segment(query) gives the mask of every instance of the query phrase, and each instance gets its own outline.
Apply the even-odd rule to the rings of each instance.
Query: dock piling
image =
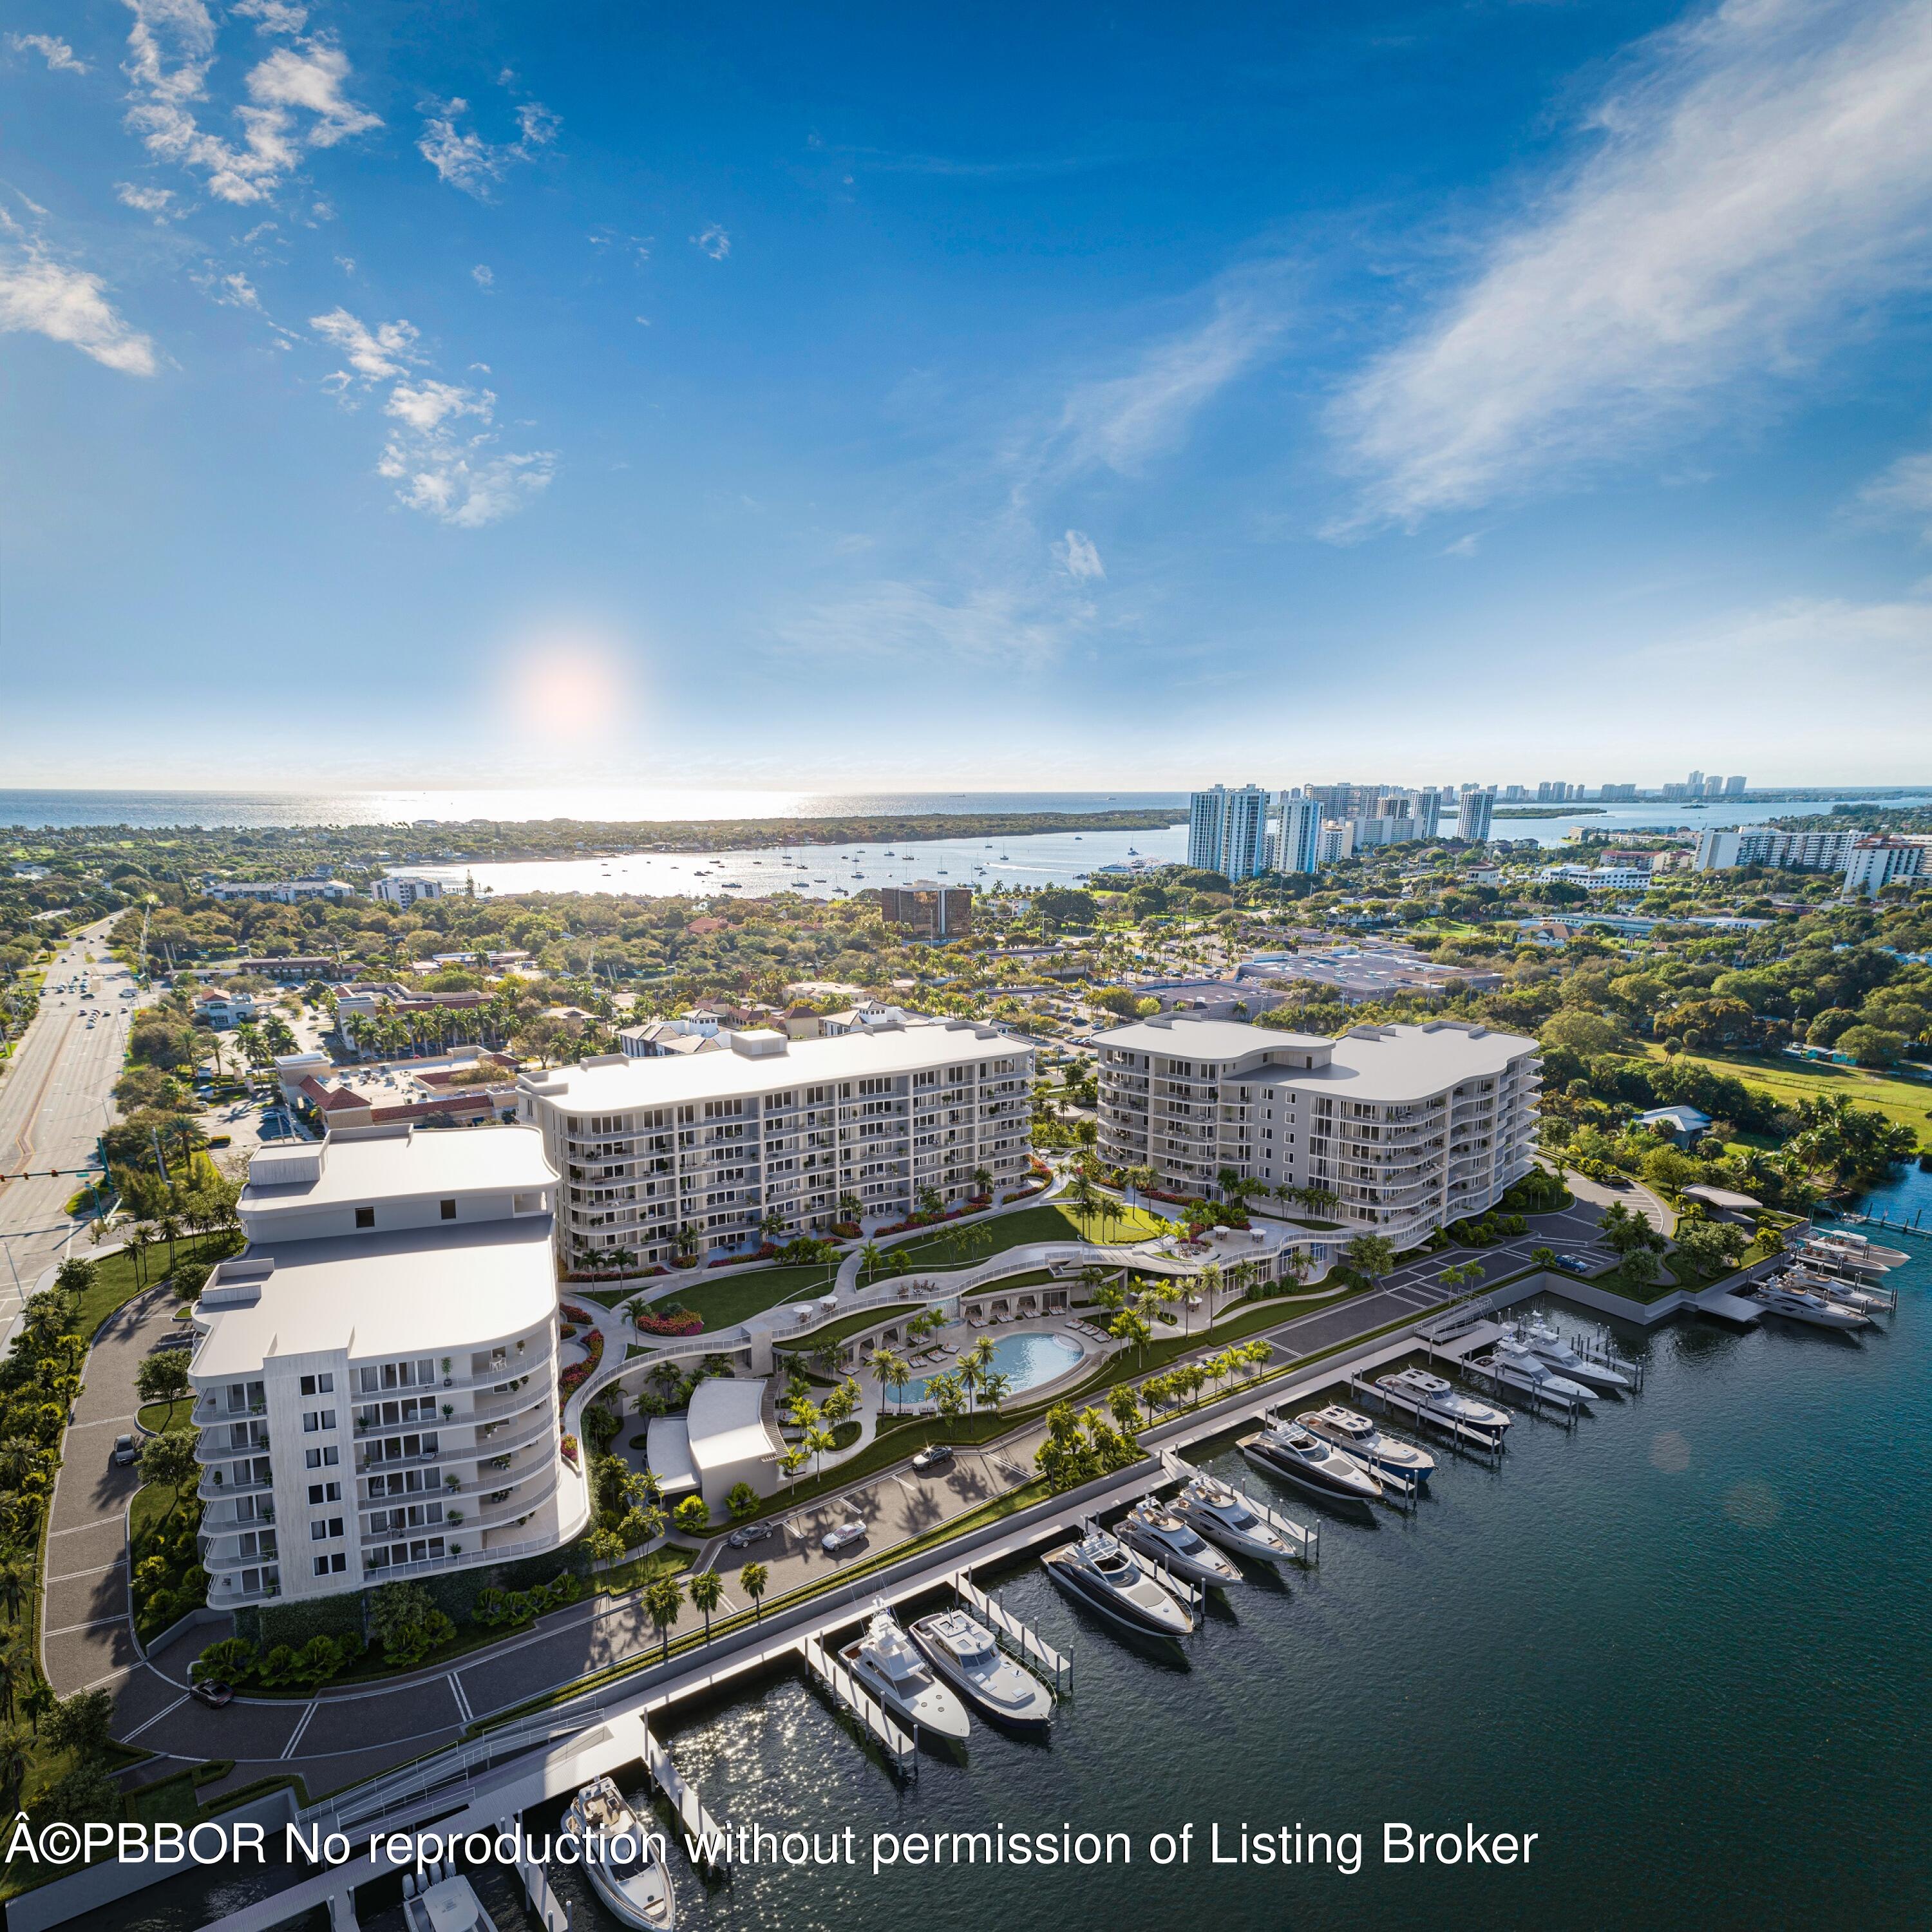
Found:
[[[855,1680],[841,1660],[814,1636],[802,1639],[798,1647],[809,1671],[860,1724],[898,1774],[916,1782],[918,1773],[916,1742]]]
[[[1056,1696],[1070,1695],[1072,1685],[1073,1664],[972,1582],[969,1568],[959,1571],[952,1580],[956,1594],[992,1629],[1001,1646],[1038,1674],[1050,1675]]]

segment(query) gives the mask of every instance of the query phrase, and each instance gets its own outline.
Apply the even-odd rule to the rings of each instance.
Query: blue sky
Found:
[[[1932,210],[1932,8],[1901,4],[1532,4],[670,10],[636,6],[16,0],[0,49],[0,349],[6,368],[2,776],[15,784],[497,784],[1131,788],[1333,778],[1662,780],[1692,766],[1791,781],[1924,779],[1932,706],[1932,380],[1924,236]]]

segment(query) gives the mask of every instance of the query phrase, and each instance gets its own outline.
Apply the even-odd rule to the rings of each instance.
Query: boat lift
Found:
[[[1399,1413],[1414,1427],[1427,1426],[1444,1437],[1457,1450],[1493,1463],[1499,1460],[1507,1444],[1501,1432],[1493,1434],[1433,1411],[1408,1396],[1388,1390],[1352,1373],[1346,1384],[1352,1392],[1379,1407],[1385,1413]]]
[[[842,1661],[814,1636],[802,1638],[799,1648],[809,1672],[824,1685],[833,1698],[857,1720],[896,1772],[916,1783],[919,1774],[916,1742],[854,1678]]]
[[[993,1632],[1002,1646],[1036,1675],[1050,1677],[1056,1696],[1064,1697],[1072,1694],[1073,1664],[972,1582],[969,1569],[962,1569],[951,1580],[956,1594]]]

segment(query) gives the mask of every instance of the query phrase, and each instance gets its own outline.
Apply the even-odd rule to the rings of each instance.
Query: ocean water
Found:
[[[1324,1519],[1322,1565],[1238,1592],[1184,1648],[1148,1648],[1082,1615],[1028,1562],[980,1579],[1075,1662],[1076,1688],[1046,1742],[1018,1742],[978,1724],[963,1756],[923,1754],[916,1784],[897,1784],[818,1692],[782,1672],[659,1726],[683,1773],[728,1826],[854,1837],[858,1867],[739,1866],[728,1886],[708,1888],[673,1854],[682,1925],[814,1932],[984,1932],[988,1926],[1204,1924],[1239,1932],[1358,1923],[1385,1932],[1436,1932],[1449,1922],[1694,1931],[1770,1925],[1916,1927],[1932,1921],[1932,1781],[1924,1748],[1932,1660],[1925,1552],[1932,1525],[1932,1244],[1910,1238],[1900,1311],[1856,1338],[1771,1323],[1743,1332],[1696,1318],[1616,1334],[1648,1370],[1641,1395],[1604,1402],[1572,1432],[1522,1417],[1497,1469],[1448,1456],[1414,1518]],[[1127,1833],[1132,1862],[1086,1868],[870,1868],[873,1834],[1054,1831]],[[1424,1832],[1537,1834],[1526,1867],[1384,1865],[1382,1834],[1390,1821]],[[1210,1863],[1209,1840],[1294,1828],[1363,1837],[1362,1868]],[[114,1932],[190,1932],[251,1882],[184,1880],[93,1916]],[[1300,1520],[1318,1506],[1249,1468],[1229,1444],[1202,1460]],[[530,1927],[512,1881],[485,1871],[478,1885],[503,1932]],[[572,1871],[557,1871],[575,1932],[614,1924]],[[1193,1828],[1186,1865],[1151,1863],[1151,1838]],[[363,1924],[392,1932],[400,1915],[366,1898]],[[1566,1328],[1594,1319],[1550,1302]]]

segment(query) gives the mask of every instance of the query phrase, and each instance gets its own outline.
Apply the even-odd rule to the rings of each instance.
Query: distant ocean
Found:
[[[530,822],[563,818],[589,821],[650,821],[1047,812],[1079,813],[1188,806],[1185,792],[1069,792],[817,793],[746,790],[520,790],[326,791],[300,793],[0,790],[0,826],[32,829],[123,824],[142,828],[388,825],[483,820]]]

